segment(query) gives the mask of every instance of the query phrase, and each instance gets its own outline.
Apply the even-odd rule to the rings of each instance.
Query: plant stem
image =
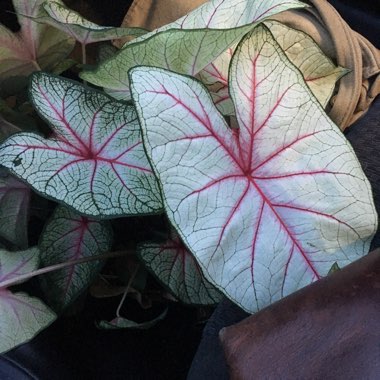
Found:
[[[28,280],[33,277],[72,266],[88,262],[104,260],[111,258],[120,257],[130,255],[135,253],[132,251],[124,250],[126,251],[119,251],[109,252],[94,256],[64,262],[45,267],[31,272],[14,277],[11,279],[1,282],[0,283],[0,289],[4,289],[8,287]]]
[[[137,265],[130,278],[128,282],[122,298],[120,302],[116,311],[116,317],[118,318],[122,317],[120,315],[121,308],[123,304],[131,286],[133,281],[135,278],[139,268],[139,265]]]
[[[82,43],[81,45],[82,55],[82,65],[85,65],[86,63],[86,45]]]

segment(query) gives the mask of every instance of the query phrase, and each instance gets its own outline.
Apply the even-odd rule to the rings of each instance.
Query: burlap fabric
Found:
[[[380,92],[380,51],[361,35],[351,29],[335,9],[325,0],[309,0],[311,7],[300,10],[294,10],[281,13],[274,18],[296,29],[301,30],[310,35],[320,46],[323,51],[340,66],[347,68],[352,71],[340,80],[335,93],[330,102],[329,115],[334,122],[343,130],[353,123],[366,112],[374,99]],[[124,18],[122,26],[138,26],[151,30],[173,21],[205,2],[205,0],[135,0]]]

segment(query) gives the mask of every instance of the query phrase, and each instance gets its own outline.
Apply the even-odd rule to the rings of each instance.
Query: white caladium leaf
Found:
[[[177,21],[138,38],[129,43],[116,55],[111,59],[101,64],[94,71],[85,71],[80,74],[81,79],[102,87],[113,97],[126,100],[130,98],[128,72],[130,68],[141,65],[161,67],[185,74],[195,75],[232,45],[238,42],[248,31],[265,18],[287,9],[302,7],[306,5],[296,0],[243,1],[229,0],[209,1]]]
[[[141,42],[129,44],[110,59],[100,64],[95,70],[83,71],[79,76],[84,80],[104,88],[108,94],[118,99],[126,100],[130,98],[128,72],[130,68],[141,65],[161,67],[185,74],[194,75],[218,56],[230,45],[235,43],[253,28],[253,24],[238,28],[222,30],[205,29],[197,30],[170,30],[156,34]]]
[[[326,107],[333,93],[336,83],[343,75],[347,74],[348,70],[335,65],[322,51],[316,42],[309,36],[301,31],[289,27],[277,21],[264,21],[265,25],[269,28],[272,34],[287,56],[290,61],[300,70],[307,84],[322,106]],[[228,93],[228,73],[229,67],[235,47],[231,47],[202,70],[199,74],[201,81],[207,85],[218,109],[225,115],[229,115],[233,114],[233,105]],[[220,84],[217,91],[213,91],[212,87],[217,83]]]
[[[160,69],[142,67],[131,70],[131,90],[143,131],[144,144],[161,187],[168,217],[200,264],[206,277],[229,297],[248,311],[254,312],[312,282],[326,275],[334,262],[342,267],[366,254],[377,223],[377,217],[369,184],[351,147],[343,135],[327,116],[304,82],[300,73],[288,60],[267,29],[260,25],[240,43],[232,60],[229,86],[236,111],[239,128],[231,129],[217,110],[205,88],[196,80]]]
[[[0,236],[4,238],[13,244],[21,248],[26,248],[28,243],[27,228],[28,216],[29,212],[30,192],[29,187],[4,171],[4,169],[0,169]]]
[[[308,86],[323,107],[327,106],[328,102],[332,95],[337,81],[343,76],[348,73],[347,69],[335,65],[330,58],[326,56],[315,41],[308,35],[301,31],[289,27],[277,21],[266,21],[265,24],[268,28],[289,59],[301,72]]]
[[[170,238],[165,243],[144,243],[139,248],[139,255],[142,260],[150,271],[180,300],[185,303],[190,304],[205,305],[218,303],[222,297],[220,292],[204,278],[201,269],[191,253],[190,253],[177,234],[173,231]]]
[[[41,254],[41,262],[44,267],[70,261],[97,255],[110,250],[112,242],[112,232],[108,223],[103,221],[97,221],[81,216],[60,205],[55,211],[51,218],[46,225],[40,239],[39,246]],[[42,281],[44,290],[50,305],[57,311],[60,311],[66,307],[84,291],[99,272],[104,262],[100,261],[92,261],[90,262],[74,265],[58,271],[51,272],[43,276]]]
[[[35,21],[48,24],[66,33],[82,44],[86,45],[90,43],[112,40],[131,35],[134,36],[139,36],[145,34],[147,31],[141,28],[124,28],[100,26],[86,19],[76,12],[67,7],[62,3],[54,1],[44,1],[43,6],[45,12],[35,18]]]
[[[103,94],[71,81],[37,72],[32,78],[30,92],[35,109],[50,123],[53,130],[52,136],[48,138],[32,133],[22,133],[11,136],[0,147],[0,164],[8,168],[12,173],[28,182],[36,191],[72,207],[83,214],[100,217],[114,217],[122,215],[148,214],[159,212],[162,206],[158,187],[143,148],[138,120],[133,106],[114,101]]]
[[[3,79],[15,76],[26,76],[35,71],[43,69],[48,70],[52,69],[57,63],[61,61],[70,53],[74,46],[75,41],[64,33],[49,26],[35,23],[32,19],[40,14],[43,0],[13,0],[14,7],[18,17],[18,21],[21,27],[20,31],[15,34],[0,24],[0,83]]]
[[[24,293],[13,293],[3,286],[2,283],[14,279],[16,284],[17,277],[29,273],[38,267],[39,257],[38,248],[32,248],[26,251],[14,252],[8,252],[4,250],[0,250],[0,353],[3,353],[29,340],[46,327],[53,322],[56,316],[51,310],[38,299],[30,296]]]

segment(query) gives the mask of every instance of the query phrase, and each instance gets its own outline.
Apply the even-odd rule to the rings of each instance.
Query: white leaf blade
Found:
[[[30,296],[24,293],[13,293],[1,284],[14,280],[14,284],[21,283],[16,279],[37,269],[39,264],[39,249],[35,247],[27,250],[15,252],[9,252],[4,250],[0,250],[0,353],[3,353],[31,339],[40,331],[51,323],[55,318],[55,314],[38,299]]]
[[[168,217],[198,260],[208,278],[228,296],[248,311],[255,311],[311,282],[327,274],[334,261],[341,267],[367,253],[377,220],[370,187],[351,148],[334,124],[330,121],[304,84],[299,72],[289,63],[269,33],[261,26],[240,44],[233,62],[230,82],[240,127],[238,132],[230,131],[220,120],[220,115],[211,108],[209,95],[193,80],[157,69],[136,68],[131,71],[133,96],[143,129],[144,143],[161,186]],[[195,114],[210,113],[209,121],[205,123],[206,117],[189,118],[190,109]],[[284,178],[288,178],[288,185],[281,184]],[[329,200],[325,203],[322,196],[326,194]],[[303,183],[297,182],[303,176]]]
[[[122,215],[147,214],[159,212],[161,208],[160,196],[155,179],[143,149],[138,121],[133,107],[113,101],[101,93],[93,91],[71,81],[40,73],[33,77],[31,91],[35,108],[52,126],[54,133],[50,138],[46,139],[36,134],[28,133],[21,133],[12,136],[1,145],[0,163],[17,176],[22,178],[42,194],[62,202],[86,215],[115,217]]]
[[[124,28],[100,26],[86,19],[78,13],[65,6],[64,4],[53,1],[45,1],[43,7],[46,13],[45,15],[41,15],[34,20],[50,25],[66,33],[82,44],[86,45],[90,43],[112,40],[131,35],[138,36],[145,34],[146,30],[139,28]]]
[[[38,299],[27,295],[23,293],[11,293],[10,291],[0,289],[0,353],[3,353],[17,346],[30,340],[42,330],[52,323],[55,320],[56,316],[51,310]]]
[[[192,255],[180,240],[179,236],[173,231],[169,239],[162,243],[145,243],[140,246],[138,252],[139,256],[144,263],[159,280],[180,300],[185,303],[195,305],[206,305],[218,303],[221,299],[221,293],[205,279],[199,266]]]
[[[306,5],[296,0],[245,1],[218,0],[207,2],[187,15],[172,23],[166,25],[142,36],[126,44],[119,54],[112,59],[100,65],[93,71],[86,71],[81,73],[81,78],[89,82],[102,87],[111,95],[119,99],[129,99],[129,83],[127,73],[128,69],[140,65],[153,66],[165,68],[181,73],[195,75],[222,53],[230,46],[234,44],[257,23],[270,16],[287,9],[304,7]]]
[[[98,255],[107,251],[111,248],[112,236],[112,232],[107,223],[93,220],[83,217],[64,207],[60,206],[55,211],[53,215],[46,225],[40,239],[39,246],[41,254],[41,262],[44,267]],[[80,294],[88,287],[103,265],[103,261],[94,261],[71,266],[61,270],[46,274],[42,280],[43,288],[48,299],[56,311],[61,311],[66,307]]]

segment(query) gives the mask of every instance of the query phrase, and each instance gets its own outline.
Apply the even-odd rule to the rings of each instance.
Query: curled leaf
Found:
[[[129,35],[138,36],[145,34],[146,30],[139,28],[124,28],[100,26],[86,19],[76,12],[65,6],[63,3],[55,1],[45,1],[43,4],[44,13],[35,18],[36,22],[48,24],[62,31],[81,43],[85,45],[91,43],[116,39]]]
[[[165,318],[167,314],[167,309],[165,309],[159,316],[149,321],[139,323],[122,317],[117,317],[110,321],[101,321],[97,324],[98,328],[111,330],[118,329],[143,329],[141,330],[149,329],[155,326],[159,322]]]

